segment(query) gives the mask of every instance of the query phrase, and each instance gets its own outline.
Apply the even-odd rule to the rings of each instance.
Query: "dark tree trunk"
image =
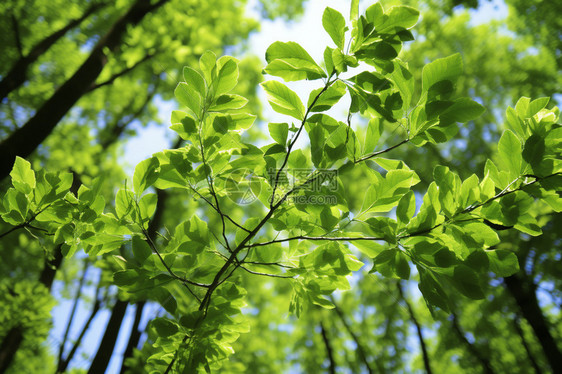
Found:
[[[120,45],[122,37],[126,32],[128,26],[137,24],[151,11],[164,4],[168,0],[162,0],[152,5],[149,0],[137,0],[131,7],[126,14],[119,18],[111,28],[98,42],[87,59],[73,75],[40,107],[32,118],[24,125],[13,133],[0,144],[0,181],[9,175],[16,156],[27,157],[44,141],[63,117],[88,90],[95,81],[108,61],[105,50],[116,51]]]
[[[27,79],[27,71],[30,65],[32,64],[54,44],[64,36],[67,32],[80,24],[93,13],[107,4],[101,3],[96,3],[89,7],[80,18],[72,20],[64,27],[56,31],[42,40],[32,48],[30,52],[25,56],[21,56],[19,60],[15,62],[11,69],[3,78],[0,82],[0,102],[12,91],[16,89],[24,83]],[[13,19],[15,24],[16,21],[15,16]],[[21,46],[18,47],[21,51]]]
[[[132,357],[134,349],[138,347],[138,344],[142,333],[139,329],[140,322],[142,317],[143,310],[146,303],[145,301],[139,301],[136,306],[135,316],[128,343],[125,351],[123,355],[123,359],[120,371],[120,373],[124,373],[126,371],[127,367],[125,362],[127,358]]]
[[[3,374],[8,369],[12,362],[15,355],[21,344],[23,340],[23,330],[20,326],[10,329],[8,333],[5,337],[0,345],[0,374]]]
[[[542,348],[546,358],[554,373],[562,373],[562,354],[557,345],[556,341],[550,332],[548,322],[539,306],[535,291],[536,287],[534,284],[524,273],[521,272],[504,278],[505,285],[515,300],[521,312],[521,314],[527,321],[532,328]]]
[[[88,371],[88,374],[94,374],[105,373],[106,370],[113,353],[115,345],[125,314],[128,305],[128,301],[122,301],[118,299],[112,309],[112,313],[109,320],[104,334],[101,343]]]

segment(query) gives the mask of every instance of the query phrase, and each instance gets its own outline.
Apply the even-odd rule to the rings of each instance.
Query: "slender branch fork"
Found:
[[[31,224],[39,214],[40,214],[51,206],[51,204],[49,204],[34,214],[26,221],[25,222],[18,225],[12,227],[12,228],[1,234],[0,233],[0,238],[2,238],[19,229],[22,228],[30,227],[34,229],[43,231],[44,229],[32,226],[31,225]]]

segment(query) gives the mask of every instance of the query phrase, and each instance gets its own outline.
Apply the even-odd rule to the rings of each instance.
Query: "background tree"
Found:
[[[446,290],[454,302],[451,314],[429,313],[413,284],[403,281],[401,294],[396,281],[358,272],[353,281],[354,291],[335,295],[333,310],[313,309],[297,318],[284,319],[293,290],[284,279],[269,276],[265,282],[256,282],[253,274],[242,272],[239,282],[247,292],[251,330],[263,332],[262,336],[242,334],[233,347],[237,353],[220,369],[225,372],[255,371],[274,372],[293,370],[306,372],[339,371],[391,372],[416,369],[439,372],[503,372],[512,370],[547,372],[559,353],[552,341],[559,341],[559,309],[557,215],[539,207],[537,211],[544,234],[538,241],[513,230],[501,230],[501,249],[518,253],[521,271],[502,282],[488,280],[493,287],[488,299],[478,302],[458,297],[454,289]],[[113,202],[116,186],[123,187],[124,173],[115,163],[123,136],[132,135],[131,124],[152,122],[156,114],[153,100],[170,98],[177,81],[182,79],[179,70],[169,73],[176,66],[193,65],[205,49],[219,47],[224,39],[234,44],[254,26],[234,21],[241,29],[234,33],[212,10],[218,5],[209,3],[209,9],[197,14],[179,11],[176,3],[165,4],[122,36],[127,40],[113,53],[95,83],[79,89],[85,92],[31,159],[49,170],[72,169],[86,185],[93,185],[95,177],[103,173],[106,180],[99,188],[106,201]],[[461,51],[466,73],[458,80],[455,96],[468,95],[489,107],[485,115],[461,128],[454,142],[393,151],[392,158],[403,159],[420,175],[421,183],[414,188],[424,192],[432,178],[433,165],[442,163],[458,170],[463,178],[483,168],[485,161],[493,155],[501,130],[497,124],[503,121],[503,111],[523,95],[534,97],[556,94],[558,74],[553,62],[557,54],[536,39],[530,42],[502,35],[498,25],[470,26],[467,16],[451,11],[450,4],[431,3],[422,9],[422,22],[413,30],[426,40],[413,43],[400,56],[409,62],[411,71],[418,74],[426,62]],[[12,327],[22,327],[27,336],[10,370],[18,373],[35,364],[27,358],[50,356],[40,343],[48,328],[48,315],[41,291],[32,288],[38,278],[48,288],[54,276],[68,280],[66,293],[81,299],[80,289],[102,289],[91,302],[94,319],[101,304],[110,308],[112,325],[121,322],[126,309],[136,303],[133,331],[145,331],[141,337],[132,333],[129,344],[143,349],[127,351],[125,368],[141,372],[149,357],[158,351],[153,345],[162,331],[139,323],[147,300],[159,302],[163,307],[157,315],[166,316],[177,308],[191,309],[193,305],[170,305],[170,294],[148,291],[144,300],[109,287],[121,263],[107,254],[96,258],[95,267],[103,269],[100,280],[70,281],[85,275],[82,265],[67,260],[59,272],[61,255],[37,238],[42,236],[29,224],[25,233],[17,232],[2,236],[3,266],[8,277],[5,294],[12,310],[20,310],[25,303],[35,324],[19,325],[10,312],[5,314],[10,323],[0,333],[8,343]],[[91,45],[108,32],[106,27],[134,5],[125,2],[99,7],[79,24],[105,13],[95,24],[83,27],[87,37],[67,32],[60,40],[70,44],[30,67],[37,66],[28,85],[10,93],[2,106],[6,137],[35,116],[36,112],[83,62],[76,59],[72,69],[56,69],[72,62],[59,51],[73,50],[85,60],[82,44]],[[222,221],[203,200],[186,199],[185,193],[169,190],[158,193],[160,220],[160,234],[152,238],[157,246],[164,245],[180,218],[206,212],[210,233],[220,240]],[[3,25],[15,25],[2,36],[12,35],[12,64],[6,64],[6,71],[42,41],[41,35],[50,35],[86,15],[91,7],[84,7],[63,22],[53,13],[52,29],[34,32],[22,30],[43,25],[7,14]],[[370,186],[364,171],[355,169],[341,178],[351,187],[344,192],[351,208],[361,208],[363,192]],[[261,214],[255,205],[242,207],[228,200],[220,206],[237,223]],[[99,356],[111,357],[117,331],[108,327],[104,345],[97,351]],[[134,262],[139,253],[132,242],[114,249],[124,259]],[[397,143],[399,132],[385,133],[378,146],[382,150]],[[239,88],[245,97],[252,92],[260,76],[254,73],[245,86]],[[245,78],[260,65],[254,61],[240,66]],[[227,3],[223,9],[233,10],[232,19],[239,19],[240,12]],[[32,35],[40,40],[25,42],[21,35]],[[185,32],[185,25],[192,25],[197,35]],[[150,52],[158,46],[169,46],[162,52]],[[201,15],[211,16],[215,23],[202,19]],[[69,341],[61,362],[72,347]],[[169,27],[179,34],[171,38]],[[145,35],[159,36],[149,42]],[[423,358],[422,341],[428,354]],[[267,5],[262,9],[283,9]]]

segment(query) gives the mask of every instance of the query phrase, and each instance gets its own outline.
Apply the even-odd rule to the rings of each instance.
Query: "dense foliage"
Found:
[[[182,43],[182,39],[166,38],[170,21],[182,14],[161,2],[136,1],[99,40],[72,77],[61,77],[58,89],[36,80],[12,94],[6,105],[19,108],[2,129],[7,135],[0,145],[3,168],[10,174],[2,193],[2,254],[15,247],[3,265],[1,329],[0,370],[28,370],[37,363],[23,359],[34,351],[50,356],[37,342],[46,338],[52,298],[48,293],[64,257],[67,279],[81,273],[78,285],[67,284],[79,301],[89,267],[101,268],[86,329],[101,307],[111,307],[111,316],[88,372],[106,371],[128,306],[137,306],[121,372],[222,372],[339,371],[396,372],[423,368],[427,372],[541,372],[561,370],[560,333],[547,319],[559,320],[559,303],[549,312],[540,309],[535,282],[551,286],[554,301],[559,289],[559,228],[562,205],[562,136],[558,109],[548,97],[521,97],[508,107],[510,97],[492,94],[493,78],[476,87],[466,69],[479,75],[478,58],[465,51],[487,47],[509,55],[508,41],[476,45],[463,36],[470,27],[462,17],[441,30],[431,23],[443,15],[429,11],[421,24],[425,37],[416,48],[414,29],[420,15],[412,6],[371,4],[360,14],[358,1],[352,1],[349,21],[329,6],[320,17],[333,45],[326,47],[321,63],[296,42],[275,42],[266,50],[264,74],[275,77],[260,84],[272,109],[285,121],[255,126],[258,104],[249,105],[257,79],[245,62],[206,51],[213,43],[180,54],[181,46],[158,47],[160,43]],[[180,136],[173,146],[139,163],[125,183],[111,147],[133,119],[149,120],[156,110],[147,106],[162,87],[119,71],[98,82],[109,52],[128,62],[124,71],[151,76],[155,72],[136,69],[158,55],[165,61],[189,60],[175,89],[164,81],[165,91],[173,91],[180,108],[171,113],[171,130]],[[56,361],[48,371],[66,372],[83,336],[69,343],[67,329]],[[141,58],[137,51],[151,51],[140,41],[152,26],[163,38],[148,41],[156,50]],[[196,17],[184,16],[211,27],[218,46],[221,33],[234,37],[227,29]],[[494,124],[497,113],[484,113],[488,100],[505,111],[503,128]],[[508,74],[499,76],[508,94],[525,95]],[[309,97],[301,97],[284,82],[307,81]],[[142,330],[143,307],[154,303],[161,307]],[[94,151],[69,158],[68,149],[94,143]],[[101,96],[68,112],[89,91]],[[433,39],[446,45],[433,55],[424,53]],[[156,14],[142,30],[133,28],[153,10]],[[546,85],[529,92],[537,95],[557,93]],[[133,30],[123,48],[112,37],[121,40],[128,26]],[[85,10],[86,17],[107,5],[95,3]],[[410,322],[418,343],[414,349],[408,339]],[[447,39],[459,42],[464,57],[448,44]],[[130,93],[131,80],[148,86]],[[412,350],[418,353],[409,364],[403,360]],[[51,134],[64,116],[69,123]],[[240,23],[242,36],[251,29]],[[29,119],[17,127],[18,116]],[[462,127],[472,130],[462,138]],[[428,339],[429,328],[438,333]]]

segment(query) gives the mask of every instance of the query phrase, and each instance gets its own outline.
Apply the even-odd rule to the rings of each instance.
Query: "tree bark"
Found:
[[[109,320],[104,334],[101,343],[88,371],[88,374],[92,374],[105,373],[108,365],[113,353],[115,345],[125,314],[128,305],[128,301],[123,301],[118,299],[112,309],[112,313]]]
[[[8,333],[0,345],[0,374],[3,374],[8,369],[12,362],[15,355],[21,344],[23,340],[23,329],[19,326],[9,329]]]
[[[70,30],[77,26],[92,14],[106,5],[106,3],[95,3],[88,8],[81,17],[70,21],[66,26],[56,31],[42,40],[32,48],[30,52],[26,56],[22,56],[15,62],[13,66],[0,82],[0,102],[12,91],[16,89],[24,83],[27,79],[27,71],[29,67],[33,63]],[[14,29],[17,30],[15,17],[13,15]],[[21,46],[18,44],[18,48],[21,52]],[[19,36],[17,39],[19,44]]]
[[[543,314],[538,302],[535,291],[536,286],[524,273],[520,272],[504,278],[504,282],[508,290],[514,298],[521,312],[521,315],[526,319],[533,330],[554,373],[562,373],[562,354],[557,345],[556,341],[550,332],[547,320]]]
[[[145,301],[141,301],[137,303],[136,308],[135,316],[128,343],[125,351],[123,357],[122,363],[120,371],[121,374],[125,373],[127,367],[125,361],[132,356],[135,348],[137,348],[142,332],[139,329],[140,322],[142,317],[143,310],[146,303]]]
[[[81,343],[84,336],[89,328],[91,323],[99,311],[101,306],[102,301],[100,297],[101,283],[101,273],[98,283],[96,291],[94,304],[91,311],[89,316],[73,346],[65,359],[59,361],[57,367],[57,373],[63,373],[66,371],[69,364],[72,360]]]
[[[40,107],[32,118],[24,125],[13,133],[0,144],[0,181],[9,175],[16,156],[27,157],[44,141],[63,117],[86,92],[95,81],[108,61],[106,51],[116,51],[120,45],[122,37],[126,32],[128,26],[137,24],[150,12],[167,2],[169,0],[161,0],[152,5],[149,0],[137,0],[125,14],[117,20],[111,28],[98,42],[87,59],[73,75]]]

